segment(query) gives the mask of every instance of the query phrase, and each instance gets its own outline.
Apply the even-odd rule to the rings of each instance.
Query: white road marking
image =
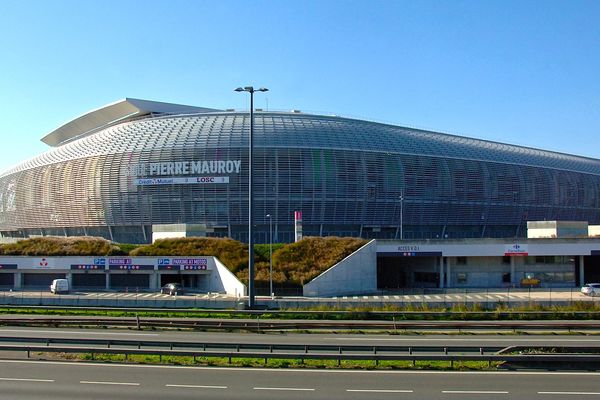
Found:
[[[138,386],[141,384],[140,383],[120,382],[115,382],[97,381],[81,381],[78,383],[83,384],[88,384],[107,385],[114,385],[133,386]]]
[[[547,395],[600,395],[600,392],[537,392],[538,394]]]
[[[313,388],[296,388],[276,387],[255,387],[252,389],[257,390],[265,390],[284,391],[315,391],[315,389]]]
[[[449,394],[507,394],[510,392],[506,391],[485,391],[465,390],[443,390],[442,393]]]
[[[226,389],[229,387],[225,386],[221,386],[205,385],[193,385],[173,384],[168,384],[164,385],[167,387],[186,388],[191,388],[212,389]]]
[[[413,393],[413,390],[404,390],[384,389],[348,389],[345,391],[350,392],[354,392],[373,393]]]
[[[470,377],[478,375],[490,376],[494,375],[499,376],[509,376],[513,375],[522,376],[571,376],[600,377],[600,372],[557,372],[535,371],[452,371],[432,371],[388,370],[333,370],[321,369],[310,370],[304,369],[285,369],[269,368],[251,369],[239,367],[211,367],[210,370],[231,371],[242,371],[250,373],[263,374],[272,374],[277,373],[286,374],[293,373],[310,375],[317,374],[359,374],[363,376],[372,375],[437,375],[460,376],[464,375]],[[9,360],[4,359],[0,359],[0,365],[5,364],[19,364],[54,365],[68,366],[74,368],[121,368],[129,370],[134,368],[141,369],[184,370],[198,371],[199,367],[193,366],[188,367],[184,366],[157,365],[139,364],[95,364],[77,363],[62,361]]]
[[[39,379],[21,378],[0,378],[0,381],[16,381],[31,382],[35,382],[50,383],[55,382],[55,380],[45,379]]]

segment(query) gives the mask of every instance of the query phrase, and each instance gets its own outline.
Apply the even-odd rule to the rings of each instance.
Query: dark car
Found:
[[[181,295],[185,292],[181,284],[177,283],[168,283],[161,288],[161,294],[177,295]]]

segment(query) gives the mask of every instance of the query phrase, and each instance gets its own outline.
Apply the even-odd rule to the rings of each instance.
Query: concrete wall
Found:
[[[215,266],[218,273],[213,275],[213,282],[211,282],[211,291],[217,291],[221,293],[225,293],[229,295],[238,297],[246,295],[247,292],[247,288],[234,274],[230,272],[228,268],[223,265],[218,258],[214,257]],[[218,287],[218,290],[214,289]]]
[[[363,294],[373,293],[377,291],[377,269],[376,242],[373,240],[327,270],[304,286],[303,291],[304,296],[333,296]]]

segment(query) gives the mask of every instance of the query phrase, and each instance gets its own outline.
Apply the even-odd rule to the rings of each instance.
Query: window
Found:
[[[459,284],[463,284],[467,283],[467,278],[468,274],[466,273],[458,273],[457,276],[457,283]]]
[[[457,257],[456,260],[457,265],[467,265],[467,257]]]

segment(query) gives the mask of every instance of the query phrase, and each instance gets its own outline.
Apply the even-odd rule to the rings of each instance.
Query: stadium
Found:
[[[271,222],[274,242],[294,241],[294,211],[302,211],[303,236],[350,236],[380,239],[525,238],[527,220],[576,220],[600,223],[600,160],[336,116],[256,110],[254,136],[255,242],[268,243]],[[248,241],[248,165],[249,113],[178,105],[127,98],[83,115],[52,131],[41,140],[53,148],[0,174],[0,230],[2,237],[61,236],[98,236],[124,243],[150,243],[154,224],[194,224],[206,235]]]
[[[255,243],[294,242],[297,215],[302,215],[302,236],[350,236],[377,240],[303,287],[307,295],[363,293],[407,287],[515,287],[534,278],[543,287],[571,287],[600,277],[600,240],[558,234],[560,224],[568,230],[578,222],[588,225],[600,224],[600,160],[500,143],[337,116],[308,114],[298,111],[276,112],[257,109],[254,114],[253,157]],[[7,241],[40,236],[96,236],[123,243],[149,243],[155,238],[177,235],[227,237],[248,242],[249,112],[204,108],[126,98],[73,119],[41,138],[51,149],[0,174],[0,240]],[[39,287],[58,277],[70,279],[75,286],[97,286],[111,289],[125,285],[155,290],[170,278],[158,259],[143,263],[149,270],[113,271],[83,259],[72,265],[65,259],[46,261],[25,257],[21,259],[1,259],[0,287]],[[534,220],[545,233],[554,220],[558,239],[527,239],[527,226]],[[197,291],[207,287],[206,271],[185,271],[182,283]],[[70,269],[83,265],[106,272],[107,276]]]

